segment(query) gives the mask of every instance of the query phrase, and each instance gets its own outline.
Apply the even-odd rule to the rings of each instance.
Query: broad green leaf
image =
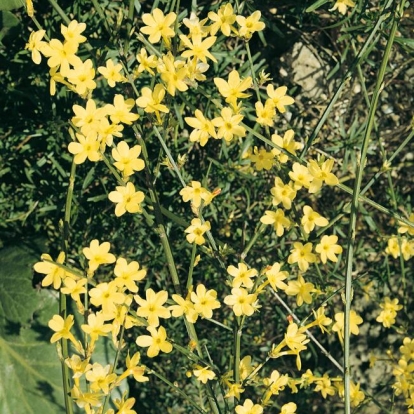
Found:
[[[0,414],[53,414],[64,412],[61,373],[61,367],[55,346],[50,343],[51,332],[46,323],[58,309],[56,297],[48,290],[36,291],[32,286],[32,264],[39,258],[38,253],[25,246],[14,246],[0,250],[0,392]]]
[[[1,0],[0,3],[0,11],[12,10],[18,8],[23,7],[25,3],[24,4],[24,0]]]
[[[40,261],[41,252],[36,252],[36,245],[28,246],[21,244],[22,245],[9,247],[0,250],[0,321],[5,320],[11,322],[24,324],[31,319],[33,314],[37,307],[39,298],[35,290],[32,285],[33,270],[32,269],[33,265],[36,261]],[[4,328],[0,322],[0,333],[2,333]]]

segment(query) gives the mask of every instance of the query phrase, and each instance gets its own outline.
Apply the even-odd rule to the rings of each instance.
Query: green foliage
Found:
[[[52,315],[56,313],[57,307],[56,297],[50,291],[42,290],[34,290],[32,286],[32,264],[38,255],[38,251],[35,247],[35,240],[30,246],[11,246],[0,250],[0,261],[1,265],[0,276],[0,411],[5,414],[41,413],[50,414],[64,411],[63,398],[63,391],[61,379],[61,365],[53,345],[49,343],[50,333],[47,324]]]

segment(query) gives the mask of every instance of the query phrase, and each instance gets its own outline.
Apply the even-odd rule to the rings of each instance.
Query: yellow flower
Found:
[[[292,244],[294,248],[291,251],[291,253],[288,258],[288,263],[291,264],[298,263],[299,269],[304,272],[309,268],[309,263],[316,263],[316,255],[312,253],[312,243],[306,243],[304,246],[301,242],[296,242]]]
[[[234,137],[243,137],[247,134],[245,128],[239,125],[242,121],[245,116],[238,114],[233,114],[232,109],[228,107],[224,107],[221,111],[221,117],[217,117],[212,120],[213,125],[218,128],[217,134],[217,138],[224,138],[226,142],[230,142]]]
[[[331,171],[333,167],[334,163],[334,159],[330,159],[319,163],[314,160],[310,160],[308,164],[308,170],[313,177],[313,180],[309,188],[309,193],[315,193],[321,189],[323,182],[330,186],[333,186],[339,184],[339,180]]]
[[[246,356],[240,361],[239,370],[240,379],[243,381],[250,376],[254,369],[254,366],[252,365],[251,356],[247,355],[249,356]]]
[[[130,98],[130,99],[125,100],[123,96],[117,93],[114,98],[114,104],[107,104],[104,108],[106,112],[110,117],[111,121],[115,124],[121,123],[121,122],[125,124],[130,125],[139,118],[138,114],[131,113],[131,109],[133,108],[134,104],[134,100]]]
[[[181,92],[186,91],[188,87],[185,81],[188,71],[184,61],[175,61],[173,55],[169,52],[168,54],[163,56],[163,64],[160,63],[157,68],[158,71],[161,75],[161,79],[166,83],[167,87],[166,86],[167,91],[170,95],[175,96],[176,89]]]
[[[313,284],[309,282],[305,282],[305,281],[302,275],[299,275],[297,281],[289,281],[286,290],[285,288],[285,293],[290,296],[296,296],[296,302],[298,306],[301,306],[304,302],[308,304],[312,303],[312,297],[311,293],[315,292],[315,288]]]
[[[141,267],[137,261],[132,261],[129,263],[123,258],[118,258],[114,269],[114,273],[116,277],[113,282],[119,287],[121,288],[125,286],[129,291],[136,293],[138,289],[136,282],[144,279],[146,275],[146,269],[138,269]]]
[[[116,259],[113,254],[109,253],[110,247],[110,242],[104,242],[100,245],[98,239],[91,240],[90,246],[83,249],[83,253],[89,262],[89,270],[92,272],[96,270],[101,264],[107,264],[114,263]]]
[[[53,284],[54,289],[59,289],[63,280],[69,275],[64,269],[51,262],[53,262],[53,260],[49,254],[42,254],[41,257],[42,261],[35,264],[33,268],[36,272],[41,273],[46,275],[42,281],[42,286],[49,286]],[[57,258],[56,263],[63,264],[65,260],[65,255],[62,251]],[[72,274],[71,277],[78,278]]]
[[[297,406],[295,403],[291,402],[285,404],[281,407],[281,411],[280,414],[295,414],[296,412]]]
[[[280,374],[277,370],[273,370],[269,378],[264,378],[263,383],[267,388],[268,386],[268,391],[273,395],[278,395],[280,391],[283,391],[288,383],[289,377],[287,374],[281,375]]]
[[[271,189],[271,193],[273,197],[272,203],[275,207],[281,203],[285,209],[291,209],[292,202],[295,198],[297,193],[292,182],[287,183],[289,184],[284,184],[282,180],[278,176],[275,179],[275,186]]]
[[[408,232],[409,235],[414,236],[414,224],[410,226],[404,223],[400,222],[399,223],[397,223],[401,226],[398,229],[398,233],[403,234]],[[411,213],[409,216],[408,220],[413,223],[414,223],[414,213]]]
[[[205,26],[205,22],[206,23],[208,19],[206,18],[200,21],[199,19],[194,12],[191,12],[190,17],[191,18],[185,18],[183,19],[183,23],[189,30],[189,37],[192,37],[196,35],[202,35],[200,36],[205,37],[209,34],[210,28]]]
[[[268,266],[265,272],[265,274],[269,282],[269,283],[276,292],[277,290],[278,289],[285,290],[288,286],[282,281],[288,278],[288,271],[281,271],[281,264],[276,262],[272,266]]]
[[[212,318],[213,310],[219,308],[220,304],[217,299],[217,293],[214,289],[207,290],[203,284],[199,284],[195,292],[191,292],[191,300],[194,304],[194,308],[197,313],[208,319]]]
[[[344,336],[344,312],[339,312],[335,314],[335,323],[332,328],[332,331],[337,332],[339,337],[342,343]],[[350,333],[355,335],[359,335],[359,329],[358,325],[363,324],[363,320],[354,310],[350,310],[350,319],[349,323],[350,327]]]
[[[257,102],[255,103],[256,115],[256,122],[261,125],[264,126],[272,127],[274,124],[274,119],[276,115],[275,108],[273,104],[270,100],[267,100],[264,106],[261,102]]]
[[[397,315],[397,312],[403,308],[403,306],[398,304],[399,300],[395,298],[391,300],[389,297],[385,297],[384,302],[379,305],[383,309],[380,314],[376,319],[377,322],[381,322],[384,327],[389,328],[395,323],[395,319]]]
[[[75,20],[72,20],[69,24],[68,26],[61,24],[61,33],[65,39],[67,41],[71,41],[78,44],[85,42],[86,42],[87,38],[81,34],[86,28],[86,24],[84,23],[79,23]]]
[[[176,19],[177,15],[172,12],[164,16],[164,14],[159,8],[155,8],[151,14],[146,13],[142,15],[142,20],[146,26],[145,26],[140,29],[143,34],[149,35],[149,42],[153,44],[158,43],[162,37],[168,48],[170,44],[170,38],[174,37],[175,33],[171,26],[173,25]]]
[[[294,141],[293,136],[294,138],[294,130],[290,129],[284,133],[283,138],[277,134],[273,134],[271,138],[273,143],[277,145],[293,155],[296,155],[296,151],[302,148],[302,145],[299,143]],[[276,156],[280,163],[284,164],[288,161],[289,157],[288,155],[284,153],[280,150],[276,148],[272,148],[272,153]]]
[[[252,79],[250,76],[242,80],[240,78],[238,71],[233,70],[229,73],[228,82],[221,78],[214,78],[214,82],[217,87],[219,92],[222,96],[226,98],[226,102],[230,104],[236,109],[237,103],[237,99],[250,97],[250,94],[244,93],[245,90],[251,87],[252,83]]]
[[[315,226],[319,226],[321,227],[329,225],[329,221],[311,208],[310,206],[306,205],[303,208],[303,212],[304,214],[301,220],[301,223],[305,232],[309,234],[315,227]]]
[[[287,90],[286,86],[279,87],[275,90],[273,85],[269,84],[266,89],[267,93],[267,94],[272,101],[273,104],[275,108],[277,108],[280,113],[282,113],[286,112],[285,106],[290,105],[294,103],[294,99],[291,97],[286,95]]]
[[[315,311],[315,310],[312,311],[314,315],[315,319],[315,321],[311,324],[313,325],[318,325],[322,332],[324,332],[328,333],[327,329],[324,327],[329,325],[332,323],[332,319],[326,316],[325,313],[325,306],[320,306],[316,312]]]
[[[97,314],[92,313],[88,315],[87,324],[82,324],[81,329],[90,336],[92,343],[93,343],[101,336],[107,336],[109,332],[111,332],[112,328],[113,328],[111,324],[105,324],[105,318],[102,312],[95,313]]]
[[[247,17],[241,16],[236,16],[236,20],[240,27],[238,31],[239,35],[247,40],[249,40],[254,32],[261,31],[265,28],[265,23],[259,21],[261,17],[261,11],[256,11],[251,15]]]
[[[145,112],[150,113],[155,113],[157,118],[158,122],[161,123],[160,112],[167,113],[170,111],[166,106],[161,103],[164,98],[165,94],[165,89],[161,84],[157,84],[153,91],[148,87],[144,87],[141,91],[142,96],[137,99],[136,102],[139,107],[143,108]]]
[[[125,82],[126,78],[121,74],[122,69],[122,65],[118,63],[114,65],[114,61],[110,59],[109,58],[106,62],[106,66],[102,66],[98,67],[98,72],[103,75],[107,82],[110,87],[114,87],[115,86],[117,82]]]
[[[168,292],[163,290],[156,293],[150,288],[146,290],[146,300],[137,295],[134,296],[134,300],[138,303],[137,316],[143,317],[147,319],[149,326],[158,327],[160,322],[159,323],[159,318],[164,318],[166,319],[171,317],[170,310],[163,306],[168,298]]]
[[[210,196],[212,195],[208,190],[201,186],[201,183],[198,181],[191,181],[191,186],[187,186],[182,189],[179,194],[182,196],[184,202],[191,201],[192,205],[197,208],[201,206],[202,201],[204,205],[208,205],[211,201],[212,197]]]
[[[246,399],[243,404],[243,406],[241,405],[236,406],[235,409],[236,414],[262,414],[263,412],[263,408],[262,406],[258,404],[254,404],[252,400],[248,399]]]
[[[74,88],[77,93],[82,96],[86,96],[89,92],[96,88],[96,84],[94,80],[95,74],[95,70],[92,62],[90,58],[85,61],[77,65],[72,69],[69,70],[66,76],[67,76],[69,82],[74,85]]]
[[[310,173],[307,167],[295,162],[292,166],[292,170],[293,171],[289,172],[289,177],[293,180],[295,189],[298,190],[305,186],[308,190],[310,186],[313,179],[313,177]]]
[[[197,369],[194,369],[193,372],[194,376],[201,382],[205,385],[209,380],[213,380],[216,376],[216,374],[211,370],[207,367],[202,367],[198,365],[197,364]]]
[[[59,315],[54,315],[50,321],[49,321],[48,325],[55,333],[50,340],[52,344],[63,338],[68,339],[74,340],[73,334],[70,331],[74,323],[74,315],[68,315],[66,319]]]
[[[249,294],[247,289],[240,288],[234,287],[231,291],[232,295],[229,295],[224,298],[224,303],[228,305],[233,307],[233,311],[236,316],[246,315],[247,316],[251,316],[257,308],[257,294]]]
[[[238,268],[232,265],[228,266],[227,271],[234,278],[232,281],[232,286],[236,288],[243,286],[249,289],[253,287],[253,283],[252,278],[258,275],[257,269],[248,269],[245,263],[238,263]]]
[[[205,146],[208,141],[209,137],[217,138],[214,126],[211,120],[206,119],[200,109],[195,109],[195,117],[185,117],[185,122],[193,128],[194,128],[190,135],[190,142],[199,142],[201,146]]]
[[[351,0],[336,0],[335,4],[334,4],[333,8],[332,8],[328,10],[333,11],[338,10],[339,13],[344,14],[346,13],[348,7],[354,7],[355,5],[355,3]]]
[[[89,99],[86,104],[86,107],[84,108],[79,105],[73,105],[73,109],[75,116],[71,120],[75,126],[81,129],[82,134],[86,136],[90,133],[98,133],[100,126],[101,119],[105,117],[106,111],[104,108],[97,108],[94,99]]]
[[[264,224],[269,225],[273,225],[275,231],[278,237],[280,237],[284,234],[284,230],[289,228],[291,226],[291,222],[289,218],[285,217],[284,211],[281,209],[277,209],[276,212],[269,210],[265,211],[265,215],[260,218],[260,221]]]
[[[144,161],[142,159],[138,158],[141,153],[141,145],[135,145],[131,149],[125,141],[120,141],[116,147],[112,149],[112,156],[115,160],[114,165],[117,169],[121,171],[124,178],[128,177],[134,174],[135,171],[140,171],[144,169],[145,165]]]
[[[185,58],[196,58],[202,62],[207,63],[207,58],[211,59],[213,62],[217,62],[217,60],[209,51],[209,50],[215,42],[217,38],[213,36],[208,37],[203,40],[201,35],[193,35],[191,39],[184,35],[179,35],[182,42],[187,49],[182,52],[181,56]]]
[[[343,250],[341,246],[335,243],[338,241],[338,237],[335,235],[327,236],[329,235],[324,235],[321,240],[320,243],[315,246],[315,251],[320,254],[321,260],[324,264],[329,260],[336,263],[338,260],[336,254],[341,254]]]
[[[105,395],[109,394],[112,385],[115,381],[117,379],[117,375],[114,373],[110,374],[111,367],[109,364],[104,367],[100,363],[95,362],[92,367],[92,369],[86,372],[85,376],[87,381],[91,382],[91,390],[95,392],[102,391]]]
[[[84,309],[80,298],[80,294],[85,294],[86,290],[85,286],[87,283],[87,278],[83,278],[77,281],[70,277],[66,277],[64,280],[65,287],[61,287],[61,293],[67,295],[71,295],[72,299],[77,303],[79,309]]]
[[[138,364],[140,360],[140,353],[136,352],[131,358],[128,351],[126,359],[126,366],[127,368],[123,374],[118,378],[117,382],[120,383],[121,380],[129,376],[129,375],[133,375],[134,379],[138,382],[145,382],[150,381],[148,377],[144,376],[145,370],[145,366],[139,366]]]
[[[265,148],[260,148],[258,151],[257,147],[254,147],[254,153],[249,155],[249,158],[251,162],[255,164],[256,171],[260,171],[264,169],[268,171],[269,170],[271,169],[274,163],[274,156],[271,151],[267,152]]]
[[[229,2],[219,8],[218,13],[212,12],[208,12],[208,18],[214,22],[210,27],[210,31],[211,35],[215,35],[219,29],[226,36],[230,36],[231,32],[236,30],[232,26],[236,20],[236,16],[233,11],[233,7]]]
[[[106,282],[100,283],[89,291],[90,301],[94,306],[98,307],[102,307],[102,309],[104,316],[108,316],[112,315],[116,313],[116,305],[122,304],[125,300],[125,295],[119,291],[117,283],[114,281],[108,283]]]
[[[159,63],[158,60],[157,56],[153,55],[148,56],[148,52],[145,48],[141,48],[140,53],[136,55],[136,58],[139,63],[139,65],[137,69],[138,73],[140,73],[146,71],[152,75],[154,76],[155,74],[153,70],[154,69],[156,68]]]
[[[101,160],[100,143],[97,137],[96,133],[90,133],[85,136],[79,133],[76,133],[76,137],[79,142],[71,142],[68,146],[68,151],[75,156],[74,159],[75,164],[80,164],[84,163],[87,159],[92,162],[96,162]]]
[[[184,299],[179,295],[173,293],[172,298],[178,305],[172,305],[168,308],[171,312],[173,317],[179,317],[184,315],[189,322],[194,323],[198,320],[198,313],[194,310],[194,305],[188,298]]]
[[[203,223],[201,223],[201,219],[196,218],[192,219],[191,224],[185,231],[187,234],[186,238],[189,243],[194,243],[198,245],[201,245],[205,243],[204,233],[210,230],[211,228],[210,224],[207,220]]]
[[[335,395],[335,388],[332,384],[328,374],[325,373],[322,377],[315,380],[316,387],[315,385],[315,391],[320,391],[324,399],[325,398],[326,400],[327,395]]]
[[[34,12],[33,1],[31,0],[26,0],[26,7],[27,13],[29,17],[33,17],[34,16]]]
[[[32,52],[31,55],[32,59],[35,64],[40,64],[41,60],[41,53],[43,49],[47,43],[43,41],[42,40],[46,32],[45,30],[39,30],[37,31],[31,32],[28,43],[26,43],[25,48],[26,49]]]
[[[115,191],[110,192],[108,196],[109,200],[117,204],[115,208],[115,215],[118,217],[122,216],[125,212],[134,213],[142,213],[142,207],[141,205],[145,197],[143,191],[136,191],[134,186],[131,182],[127,182],[126,186],[117,186]]]
[[[148,347],[147,353],[148,357],[152,358],[158,355],[160,351],[166,353],[170,353],[173,348],[171,343],[167,341],[167,336],[165,328],[161,326],[157,329],[158,328],[152,326],[148,326],[147,329],[150,332],[151,336],[147,335],[143,335],[139,336],[136,340],[137,345],[141,347]]]
[[[77,53],[79,44],[74,41],[66,41],[63,43],[57,39],[53,39],[42,48],[42,52],[45,56],[49,57],[47,63],[50,68],[56,67],[60,67],[60,71],[63,76],[67,76],[70,69],[70,64],[74,67],[82,64],[81,59],[75,54]]]

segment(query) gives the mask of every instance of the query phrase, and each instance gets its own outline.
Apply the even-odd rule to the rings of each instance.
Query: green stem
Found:
[[[69,182],[66,199],[64,216],[62,240],[62,248],[66,257],[68,252],[71,214],[71,210],[73,198],[74,185],[76,172],[76,165],[73,160],[72,163],[71,170],[69,178]],[[71,389],[69,367],[65,364],[65,359],[69,357],[68,346],[68,340],[62,338],[61,342],[62,350],[62,359],[61,363],[62,367],[62,376],[66,414],[73,414],[73,407],[70,392]],[[59,291],[59,313],[65,320],[67,316],[67,309],[66,296]]]
[[[186,290],[188,291],[189,289],[193,284],[193,273],[195,258],[196,256],[197,246],[194,242],[192,250],[190,266],[189,270],[188,275],[186,286]]]
[[[399,18],[405,2],[404,0],[400,0],[394,15],[393,22],[381,65],[379,70],[368,116],[367,126],[364,135],[359,165],[358,166],[353,193],[349,226],[346,259],[345,305],[344,338],[344,384],[345,414],[351,414],[351,409],[350,384],[351,380],[350,363],[350,315],[352,296],[352,280],[353,264],[356,234],[356,224],[359,208],[359,200],[363,173],[366,161],[368,147],[370,140],[372,130],[374,125],[375,113],[377,108],[379,96],[383,86],[383,82],[388,62],[398,25]],[[380,20],[385,20],[385,13]]]

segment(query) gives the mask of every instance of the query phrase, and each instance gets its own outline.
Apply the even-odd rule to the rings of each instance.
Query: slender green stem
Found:
[[[128,19],[126,27],[127,32],[125,41],[124,46],[124,55],[128,55],[130,41],[131,37],[132,25],[134,16],[134,12],[135,8],[134,6],[135,0],[129,0],[128,13]]]
[[[72,163],[71,170],[69,178],[69,182],[66,199],[63,225],[62,244],[62,249],[64,252],[66,258],[69,246],[69,239],[71,215],[71,210],[73,198],[74,185],[76,172],[76,165],[73,160]],[[64,360],[69,357],[68,346],[68,340],[61,338],[62,354],[62,359],[61,363],[62,367],[62,377],[63,383],[66,414],[73,414],[73,407],[70,395],[71,386],[70,385],[70,376],[69,369]],[[67,309],[66,296],[59,291],[59,313],[65,320],[67,316]]]
[[[344,336],[344,384],[345,414],[350,414],[351,410],[350,383],[351,383],[350,348],[350,315],[352,296],[352,278],[354,254],[356,235],[356,223],[359,210],[359,200],[363,173],[366,161],[368,146],[374,124],[375,114],[377,108],[379,96],[383,86],[383,82],[391,51],[398,25],[401,10],[405,1],[401,0],[395,13],[389,37],[382,62],[377,77],[377,79],[369,111],[367,124],[363,140],[361,154],[356,176],[351,206],[346,257],[345,307]]]
[[[192,250],[191,259],[188,275],[186,286],[186,290],[188,291],[189,289],[193,284],[193,273],[195,260],[197,248],[197,246],[194,242]]]

